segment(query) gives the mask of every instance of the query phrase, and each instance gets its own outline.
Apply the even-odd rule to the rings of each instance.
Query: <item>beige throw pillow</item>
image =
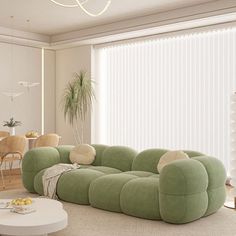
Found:
[[[188,155],[182,151],[169,151],[167,152],[163,155],[161,157],[157,166],[157,169],[159,173],[160,173],[164,166],[165,166],[176,160],[189,159]]]
[[[69,157],[71,162],[74,163],[85,165],[87,165],[92,164],[95,159],[96,154],[96,150],[91,146],[87,144],[81,144],[79,145],[78,145],[71,150],[70,155]]]

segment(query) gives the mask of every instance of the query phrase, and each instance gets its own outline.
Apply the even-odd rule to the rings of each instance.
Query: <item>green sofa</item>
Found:
[[[191,159],[187,160],[178,160],[164,167],[160,175],[157,170],[157,165],[160,158],[167,150],[159,149],[151,149],[138,153],[131,148],[118,146],[92,145],[96,150],[96,157],[94,163],[88,166],[81,166],[81,168],[63,174],[60,178],[57,185],[57,194],[61,200],[78,204],[83,204],[110,211],[117,212],[122,212],[128,215],[154,220],[161,220],[171,223],[180,224],[193,221],[216,212],[223,204],[225,200],[225,185],[226,175],[225,170],[222,164],[218,159],[204,155],[200,153],[191,151],[185,151]],[[26,189],[30,192],[36,193],[43,195],[42,177],[45,170],[55,164],[60,163],[70,163],[69,154],[73,146],[60,146],[56,148],[48,147],[32,149],[25,154],[22,165],[22,173],[23,183]]]

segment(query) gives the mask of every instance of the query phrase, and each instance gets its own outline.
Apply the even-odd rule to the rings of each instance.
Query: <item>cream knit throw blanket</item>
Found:
[[[57,164],[47,169],[44,173],[42,179],[43,184],[44,196],[54,199],[56,199],[58,198],[56,192],[57,183],[61,175],[66,172],[76,169],[80,167],[80,165],[76,164],[65,164],[59,163],[61,164]]]

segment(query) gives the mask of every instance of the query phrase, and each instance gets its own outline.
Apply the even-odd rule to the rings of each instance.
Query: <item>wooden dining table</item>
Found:
[[[34,146],[34,144],[35,140],[39,137],[25,137],[27,141],[28,150],[32,149]],[[6,137],[0,137],[0,141],[5,138]],[[61,136],[59,136],[59,139],[61,139]]]
[[[25,137],[27,141],[28,147],[29,150],[33,148],[35,140],[39,137]],[[5,138],[7,137],[0,137],[0,141]]]

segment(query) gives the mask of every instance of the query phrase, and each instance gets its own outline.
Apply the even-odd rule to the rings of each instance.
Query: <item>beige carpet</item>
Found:
[[[145,220],[128,216],[123,214],[113,213],[96,209],[89,206],[82,206],[63,202],[64,207],[69,216],[69,225],[65,230],[55,233],[49,235],[52,236],[236,236],[236,211],[225,208],[220,209],[216,214],[196,221],[195,222],[183,225],[173,225],[158,221]],[[19,190],[0,192],[0,198],[10,198],[30,196],[33,197],[37,197],[37,195],[30,194],[22,189]]]

